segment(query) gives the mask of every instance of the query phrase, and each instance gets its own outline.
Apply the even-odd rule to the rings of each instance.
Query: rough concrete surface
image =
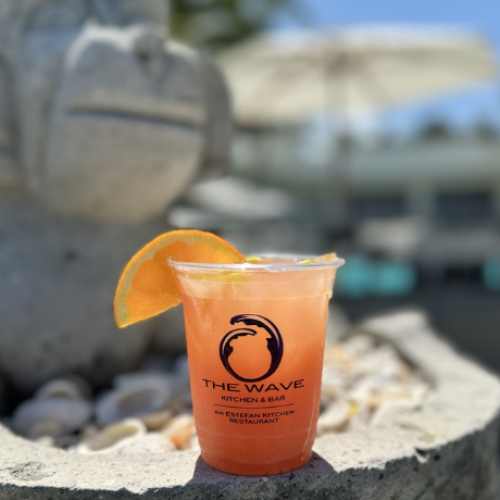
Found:
[[[43,198],[46,205],[59,213],[83,216],[90,220],[109,222],[141,222],[163,214],[167,206],[187,188],[200,168],[207,117],[205,107],[204,82],[199,79],[196,66],[199,56],[194,53],[190,59],[174,44],[168,44],[168,53],[163,50],[163,39],[136,28],[126,30],[90,26],[84,29],[68,53],[48,132]]]
[[[498,416],[500,405],[500,385],[497,379],[473,363],[458,355],[431,332],[422,317],[411,313],[370,321],[359,328],[394,342],[406,358],[421,368],[435,386],[435,396],[413,415],[409,414],[395,427],[345,433],[319,438],[315,444],[315,455],[309,464],[291,473],[267,477],[253,477],[233,476],[215,471],[202,463],[197,452],[176,452],[159,456],[146,455],[116,459],[109,456],[80,456],[34,444],[14,436],[4,428],[0,428],[0,499],[5,500],[57,500],[200,499],[284,499],[305,498],[347,500],[493,500],[500,488],[496,461]]]

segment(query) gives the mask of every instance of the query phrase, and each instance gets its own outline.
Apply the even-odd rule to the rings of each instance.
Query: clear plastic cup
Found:
[[[203,460],[213,468],[229,473],[247,475],[266,475],[283,473],[297,468],[310,461],[319,409],[324,346],[328,307],[336,271],[344,262],[340,257],[330,262],[301,264],[303,257],[273,257],[254,263],[218,265],[169,261],[174,269],[184,308],[194,414]]]

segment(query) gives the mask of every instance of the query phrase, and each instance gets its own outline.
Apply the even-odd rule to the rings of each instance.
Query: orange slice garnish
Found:
[[[118,327],[122,328],[129,325],[155,316],[181,303],[181,298],[177,286],[173,269],[167,262],[170,257],[176,261],[221,264],[241,263],[245,261],[245,257],[229,243],[214,234],[197,230],[178,230],[169,232],[159,236],[145,246],[134,255],[125,268],[119,281],[115,296],[114,307],[115,320]]]

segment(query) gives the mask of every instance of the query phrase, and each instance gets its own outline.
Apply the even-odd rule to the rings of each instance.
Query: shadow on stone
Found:
[[[205,463],[201,458],[201,456],[197,459],[192,479],[187,484],[192,486],[202,484],[202,485],[222,483],[231,483],[235,484],[244,481],[262,482],[263,479],[272,478],[284,478],[293,479],[297,476],[305,474],[309,475],[312,473],[317,476],[324,475],[328,475],[334,472],[333,468],[325,459],[314,451],[311,460],[298,469],[281,474],[269,476],[249,476],[229,474],[216,470]]]

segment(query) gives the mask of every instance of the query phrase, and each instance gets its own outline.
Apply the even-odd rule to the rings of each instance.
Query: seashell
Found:
[[[169,407],[174,414],[183,413],[190,413],[192,410],[192,398],[191,393],[192,392],[188,391],[178,395],[170,404]]]
[[[76,451],[83,454],[100,453],[115,453],[119,447],[125,446],[128,442],[146,434],[146,427],[139,419],[128,419],[108,426],[95,435],[87,439],[76,448]]]
[[[406,363],[404,362],[400,362],[398,377],[398,379],[402,382],[408,382],[411,378],[411,370],[410,366]]]
[[[376,350],[363,358],[363,365],[365,368],[365,373],[370,374],[376,374],[385,379],[388,380],[394,381],[399,379],[401,368],[401,360],[395,349],[388,345],[381,346]]]
[[[34,439],[35,443],[40,445],[48,447],[53,447],[55,446],[55,442],[54,438],[48,435],[43,435],[39,437]]]
[[[115,388],[136,387],[143,387],[146,385],[152,385],[171,386],[174,384],[175,378],[172,374],[168,373],[153,371],[149,372],[138,372],[123,374],[114,378],[113,383]]]
[[[79,443],[80,439],[78,435],[73,435],[75,434],[67,435],[67,434],[62,436],[54,438],[54,446],[58,448],[61,448],[67,450],[73,447]]]
[[[364,403],[376,392],[384,385],[380,383],[380,379],[374,376],[365,376],[358,381],[352,388],[350,392],[350,397],[355,401],[359,403]]]
[[[196,433],[194,418],[191,414],[184,413],[173,418],[162,430],[162,434],[170,439],[176,447],[178,449],[183,450],[187,449],[192,438]]]
[[[164,355],[154,354],[150,354],[140,363],[139,370],[142,372],[169,372],[172,370],[173,362],[173,357]]]
[[[85,399],[89,397],[90,391],[86,382],[78,377],[75,377],[70,379],[57,379],[49,382],[41,387],[36,393],[34,397],[37,399],[51,399],[55,398],[74,399]]]
[[[324,356],[324,364],[327,366],[331,366],[335,368],[335,370],[349,370],[353,365],[355,359],[350,352],[341,345],[333,345],[325,347]]]
[[[402,383],[394,384],[387,384],[387,385],[376,392],[367,397],[366,401],[372,410],[376,410],[387,403],[393,401],[402,401],[400,400],[416,403],[420,403],[427,399],[428,387],[421,385],[417,385],[413,386],[409,384],[400,384]]]
[[[100,431],[99,427],[92,423],[85,425],[81,431],[80,432],[81,440],[84,441],[90,439],[98,434]]]
[[[401,376],[401,370],[402,362],[398,358],[396,354],[387,355],[386,359],[380,362],[381,366],[378,372],[382,378],[392,381],[399,381]]]
[[[43,437],[50,438],[55,442],[54,437],[64,435],[64,431],[61,424],[54,420],[40,420],[42,421],[35,422],[31,425],[27,433],[27,437],[33,440],[37,440]]]
[[[421,403],[426,400],[431,396],[431,388],[428,383],[419,381],[414,379],[410,385],[411,397],[412,401],[416,402]]]
[[[160,429],[165,426],[172,417],[173,413],[171,410],[159,410],[161,411],[154,412],[144,416],[140,417],[141,421],[146,425],[147,429],[151,431],[155,431]]]
[[[414,412],[419,408],[420,404],[409,400],[397,400],[393,401],[388,401],[378,408],[373,415],[371,422],[371,427],[393,427],[406,416]]]
[[[200,448],[199,440],[197,435],[193,435],[195,436],[192,436],[188,443],[186,448],[185,449],[185,450],[194,451],[201,451],[201,446]]]
[[[361,402],[366,402],[372,399],[397,399],[410,397],[410,391],[408,386],[395,381],[380,374],[370,374],[362,378],[355,384],[350,393],[351,399]]]
[[[31,399],[18,406],[13,416],[13,426],[16,432],[31,438],[35,438],[45,435],[56,437],[71,433],[80,429],[84,424],[88,422],[92,415],[92,405],[87,401],[79,399]]]
[[[88,382],[83,378],[77,375],[70,375],[64,378],[73,383],[77,387],[78,387],[84,399],[89,399],[89,400],[93,398],[93,394],[92,389]]]
[[[147,415],[165,408],[171,400],[173,395],[174,389],[171,376],[165,375],[145,373],[146,374],[135,374],[117,377],[116,382],[117,388],[104,395],[96,404],[96,416],[97,420],[100,424],[105,425],[128,418]]]
[[[335,399],[343,392],[346,385],[346,381],[342,374],[336,369],[330,366],[324,366],[323,370],[322,379],[322,383],[321,394],[326,398]]]
[[[367,405],[360,403],[355,403],[355,411],[352,412],[351,417],[349,423],[349,430],[364,430],[368,429],[372,413],[370,409]]]
[[[348,422],[350,415],[350,404],[344,399],[337,399],[329,405],[323,413],[319,417],[317,424],[317,434],[322,435],[329,432],[333,432],[341,430],[345,427]]]
[[[370,353],[376,350],[376,342],[374,338],[366,334],[357,333],[348,337],[343,344],[343,346],[352,356],[356,357],[360,357],[365,356]]]

